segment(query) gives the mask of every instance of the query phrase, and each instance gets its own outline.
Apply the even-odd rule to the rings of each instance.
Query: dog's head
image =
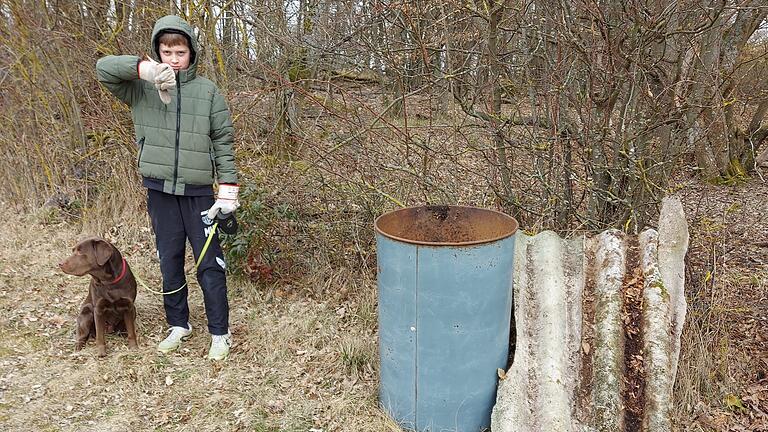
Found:
[[[77,276],[82,276],[90,273],[95,270],[103,268],[109,261],[116,249],[110,242],[98,237],[91,237],[80,242],[74,247],[72,255],[59,263],[59,268],[65,273]]]

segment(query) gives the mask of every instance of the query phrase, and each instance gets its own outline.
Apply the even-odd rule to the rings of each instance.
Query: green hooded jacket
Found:
[[[131,107],[138,148],[138,164],[145,186],[175,195],[211,195],[213,182],[236,184],[237,178],[233,152],[233,128],[231,118],[225,99],[213,82],[196,74],[199,52],[197,40],[190,25],[178,16],[165,16],[156,22],[152,35],[152,51],[159,60],[159,37],[162,32],[173,32],[185,34],[190,44],[191,54],[189,69],[178,71],[176,88],[170,90],[172,101],[167,105],[161,101],[157,90],[152,83],[139,79],[138,72],[139,57],[130,55],[106,56],[98,60],[96,67],[98,80],[115,96]]]

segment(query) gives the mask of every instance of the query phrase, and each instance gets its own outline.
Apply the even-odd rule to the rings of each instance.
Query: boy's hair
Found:
[[[184,45],[188,47],[186,48],[191,48],[189,44],[188,40],[186,36],[179,33],[167,32],[163,32],[158,38],[158,43],[161,43],[169,47],[175,47],[173,46]]]
[[[154,46],[156,55],[160,58],[160,45],[161,43],[169,47],[172,47],[182,45],[186,46],[190,51],[190,65],[196,62],[196,53],[188,36],[182,33],[171,30],[168,31],[163,31],[155,40],[155,46]]]

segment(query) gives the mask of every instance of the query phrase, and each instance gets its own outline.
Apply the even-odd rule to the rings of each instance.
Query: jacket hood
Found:
[[[196,71],[199,54],[199,48],[196,36],[190,24],[179,16],[173,15],[168,15],[159,19],[154,26],[151,38],[152,52],[160,62],[159,43],[159,38],[161,34],[166,32],[184,34],[187,39],[191,50],[190,57],[190,64],[187,70],[179,72],[181,82],[193,79],[196,75]]]

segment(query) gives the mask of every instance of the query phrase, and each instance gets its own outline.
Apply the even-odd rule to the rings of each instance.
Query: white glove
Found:
[[[228,214],[234,212],[239,206],[238,196],[239,186],[232,184],[219,184],[217,199],[213,205],[208,211],[207,215],[209,219],[213,220],[220,211],[223,214]]]
[[[169,64],[163,63],[159,63],[150,58],[140,62],[138,67],[139,77],[144,80],[154,84],[158,90],[161,101],[166,104],[171,103],[171,96],[168,89],[176,87],[175,73],[173,69]]]

